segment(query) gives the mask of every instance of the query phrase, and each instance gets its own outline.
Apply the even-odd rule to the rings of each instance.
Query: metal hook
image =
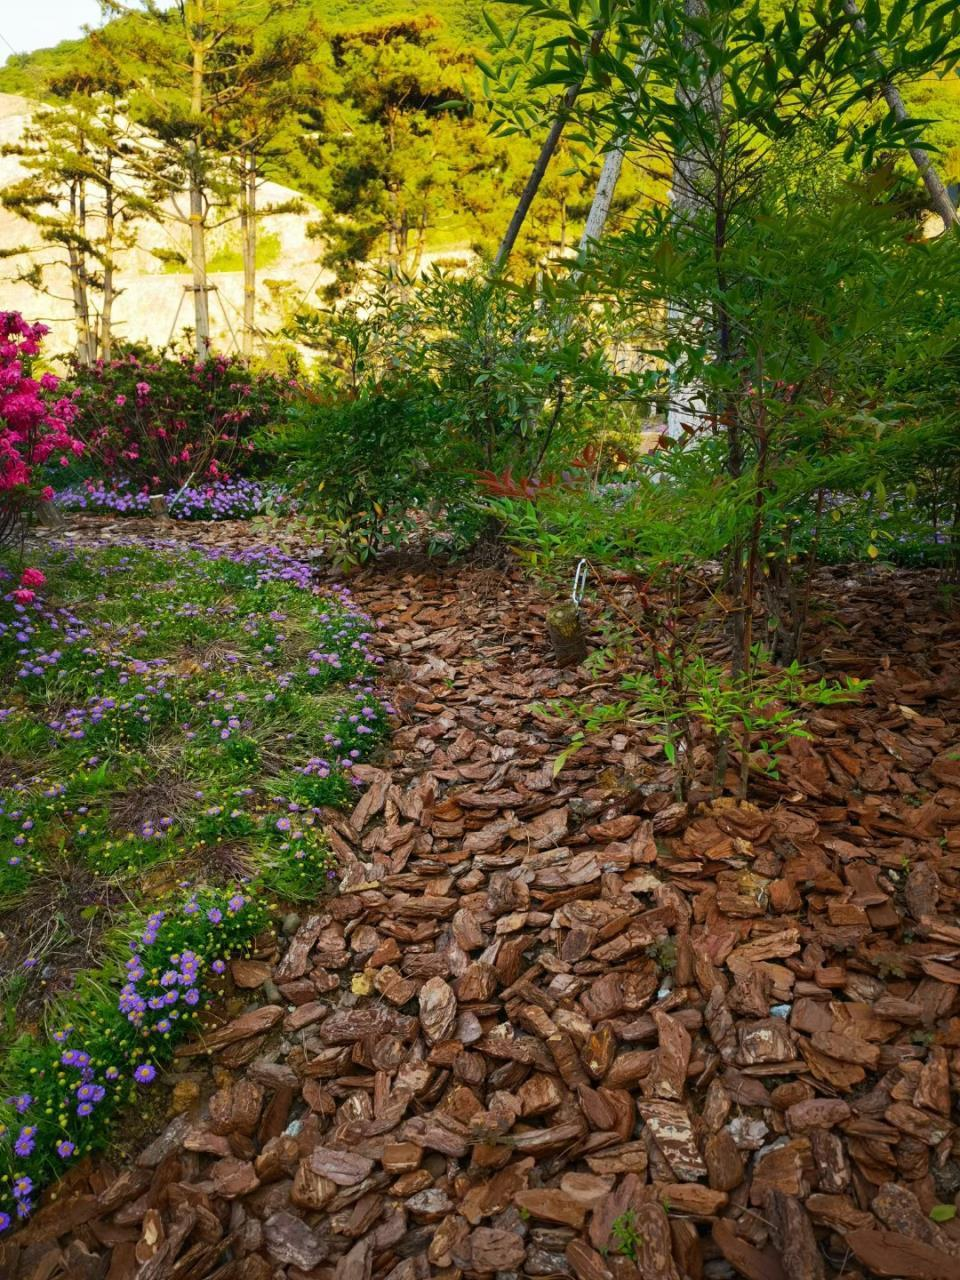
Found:
[[[574,606],[579,609],[583,598],[588,572],[588,567],[586,559],[581,559],[578,564],[575,573],[571,595],[571,599]]]

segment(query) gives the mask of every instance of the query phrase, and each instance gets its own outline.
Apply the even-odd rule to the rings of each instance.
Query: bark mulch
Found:
[[[170,1121],[129,1165],[86,1164],[0,1253],[0,1275],[11,1280],[417,1280],[514,1274],[587,1280],[960,1278],[960,1142],[954,1097],[960,1071],[960,616],[940,608],[932,578],[906,573],[823,574],[817,591],[830,607],[814,650],[826,667],[874,680],[863,701],[814,715],[811,741],[795,741],[753,804],[721,799],[687,819],[673,802],[662,757],[638,732],[612,731],[553,771],[566,734],[531,707],[557,696],[580,696],[595,680],[550,666],[540,598],[516,573],[398,569],[359,576],[357,598],[377,616],[399,725],[387,760],[362,770],[367,785],[353,813],[330,819],[344,874],[342,889],[233,967],[235,998],[203,1043],[184,1046]]]

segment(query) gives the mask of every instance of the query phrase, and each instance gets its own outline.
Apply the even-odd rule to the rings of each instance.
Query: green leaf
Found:
[[[940,1223],[947,1222],[953,1220],[957,1214],[957,1209],[956,1205],[950,1204],[937,1204],[930,1210],[929,1217],[933,1222]]]

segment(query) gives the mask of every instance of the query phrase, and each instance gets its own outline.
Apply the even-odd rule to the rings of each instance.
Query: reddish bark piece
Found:
[[[873,1214],[858,1209],[852,1197],[819,1193],[810,1195],[804,1203],[809,1214],[814,1223],[842,1232],[863,1227],[871,1227],[875,1225]]]
[[[850,1036],[818,1031],[811,1036],[812,1046],[818,1051],[843,1063],[852,1063],[872,1069],[876,1068],[879,1062],[880,1052],[879,1046],[860,1040]]]
[[[313,1171],[329,1179],[339,1186],[350,1187],[362,1182],[372,1172],[374,1161],[355,1153],[318,1146],[310,1154],[310,1166]]]
[[[658,1034],[658,1048],[645,1086],[652,1096],[669,1100],[680,1100],[684,1095],[687,1070],[691,1056],[692,1042],[689,1033],[677,1020],[659,1010],[654,1010],[653,1015]]]
[[[424,984],[419,993],[420,1021],[427,1039],[433,1043],[449,1038],[456,1020],[457,1010],[457,1000],[451,987],[440,977],[432,977]]]
[[[236,986],[242,989],[255,989],[261,987],[272,975],[271,965],[261,961],[240,958],[230,962],[231,975]]]
[[[416,1019],[402,1015],[382,1006],[372,1006],[360,1008],[338,1010],[324,1020],[317,1033],[324,1042],[330,1045],[351,1045],[369,1036],[380,1038],[387,1035],[394,1035],[403,1040],[412,1040],[418,1029]]]
[[[882,1230],[857,1229],[846,1234],[845,1241],[858,1261],[879,1277],[896,1277],[905,1280],[946,1280],[960,1273],[960,1264],[954,1254],[937,1249],[923,1242],[892,1231]]]
[[[602,1255],[581,1240],[573,1240],[566,1246],[565,1257],[578,1280],[614,1280],[613,1274]]]
[[[562,1176],[560,1186],[562,1191],[589,1210],[600,1204],[610,1192],[614,1181],[612,1177],[601,1177],[593,1174],[570,1172]]]
[[[308,1226],[303,1220],[284,1211],[280,1211],[267,1218],[263,1224],[264,1240],[268,1254],[279,1264],[299,1267],[307,1272],[320,1264],[327,1257],[327,1247]]]
[[[661,1101],[638,1103],[638,1112],[651,1133],[655,1142],[680,1181],[694,1181],[706,1175],[707,1171],[696,1142],[692,1120],[686,1108],[678,1103]]]
[[[779,1259],[772,1250],[760,1250],[736,1235],[733,1225],[729,1220],[721,1219],[713,1223],[712,1230],[713,1240],[725,1258],[745,1280],[792,1280],[784,1270]]]
[[[519,1209],[527,1211],[531,1217],[548,1222],[572,1227],[576,1230],[582,1229],[587,1211],[583,1205],[563,1191],[544,1188],[519,1191],[513,1199]]]
[[[417,990],[417,985],[415,981],[405,978],[395,969],[389,965],[385,965],[377,971],[373,984],[375,989],[391,1003],[398,1007],[403,1005],[413,998]]]
[[[318,937],[330,918],[312,914],[298,929],[276,971],[274,978],[279,983],[302,977],[308,970],[310,953]]]
[[[948,1245],[943,1233],[922,1209],[916,1195],[906,1187],[890,1182],[881,1187],[871,1202],[870,1208],[882,1224],[891,1230],[926,1243],[936,1248],[947,1249]]]
[[[266,1005],[241,1015],[214,1031],[204,1034],[201,1042],[181,1047],[177,1052],[184,1056],[213,1052],[224,1048],[237,1042],[261,1035],[274,1027],[283,1019],[284,1013],[282,1007],[275,1005]]]
[[[766,1213],[773,1229],[774,1240],[779,1250],[783,1267],[790,1280],[826,1280],[826,1271],[810,1219],[799,1199],[775,1189],[769,1192],[764,1201]]]
[[[785,1115],[786,1124],[791,1133],[802,1134],[814,1129],[832,1129],[840,1125],[850,1117],[851,1111],[850,1105],[842,1099],[813,1098],[805,1101],[800,1101],[787,1108]]]
[[[643,1201],[636,1208],[634,1214],[634,1226],[637,1234],[636,1265],[641,1280],[681,1280],[673,1259],[672,1240],[668,1218],[662,1207],[649,1201]]]
[[[285,1030],[293,1032],[299,1031],[322,1020],[329,1011],[329,1005],[321,1001],[309,1001],[299,1006],[286,1016],[284,1023]]]
[[[509,1272],[517,1270],[523,1263],[526,1252],[523,1240],[516,1232],[503,1229],[479,1227],[470,1234],[467,1242],[471,1269],[477,1273]]]
[[[337,1195],[338,1187],[335,1182],[313,1170],[308,1159],[303,1159],[298,1164],[290,1194],[291,1202],[299,1208],[314,1211],[322,1210]]]
[[[708,1172],[709,1187],[722,1191],[731,1191],[744,1181],[744,1160],[729,1130],[722,1129],[705,1140],[703,1155]]]
[[[409,1172],[419,1167],[423,1157],[422,1148],[413,1143],[408,1142],[386,1143],[381,1156],[381,1163],[388,1172],[395,1173]]]
[[[768,1193],[774,1191],[789,1197],[803,1197],[809,1190],[804,1171],[810,1162],[810,1143],[805,1139],[797,1139],[783,1145],[772,1148],[759,1158],[753,1169],[753,1176],[750,1185],[750,1202],[754,1205],[762,1205]]]
[[[334,1274],[335,1280],[370,1280],[373,1266],[373,1242],[369,1237],[356,1242],[338,1262]]]
[[[260,1184],[252,1163],[232,1158],[224,1158],[211,1167],[210,1175],[217,1193],[227,1199],[232,1199],[252,1193]]]
[[[726,1205],[729,1198],[726,1192],[692,1183],[657,1183],[654,1188],[657,1199],[668,1212],[685,1214],[704,1219],[709,1219],[717,1215]]]

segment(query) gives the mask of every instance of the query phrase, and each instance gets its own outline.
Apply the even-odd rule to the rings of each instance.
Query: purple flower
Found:
[[[156,1078],[156,1068],[150,1064],[142,1064],[134,1070],[134,1079],[141,1084],[149,1084]]]
[[[226,965],[224,961],[218,958],[217,960],[213,961],[211,967],[216,974],[221,975],[226,972]]]
[[[231,912],[237,912],[241,910],[245,904],[245,898],[239,894],[235,894],[228,900],[228,907]]]
[[[56,1150],[61,1159],[67,1159],[74,1154],[76,1148],[74,1143],[68,1140],[63,1140],[56,1145]]]
[[[28,1176],[22,1175],[15,1179],[13,1186],[13,1194],[16,1199],[22,1199],[28,1196],[33,1189],[32,1179]]]
[[[36,1139],[36,1128],[33,1126],[24,1126],[21,1130],[19,1135],[14,1145],[14,1151],[20,1157],[25,1158],[31,1154],[34,1148]]]
[[[89,1102],[80,1102],[76,1108],[76,1114],[81,1117],[89,1116],[94,1110],[93,1104]]]
[[[222,912],[217,908],[212,908],[207,911],[207,919],[214,924],[219,924],[222,920]]]
[[[7,1104],[13,1106],[18,1114],[23,1114],[29,1107],[33,1100],[31,1095],[25,1093],[20,1095],[11,1096],[6,1099]]]
[[[8,1214],[0,1211],[0,1234],[9,1228],[11,1220]]]

